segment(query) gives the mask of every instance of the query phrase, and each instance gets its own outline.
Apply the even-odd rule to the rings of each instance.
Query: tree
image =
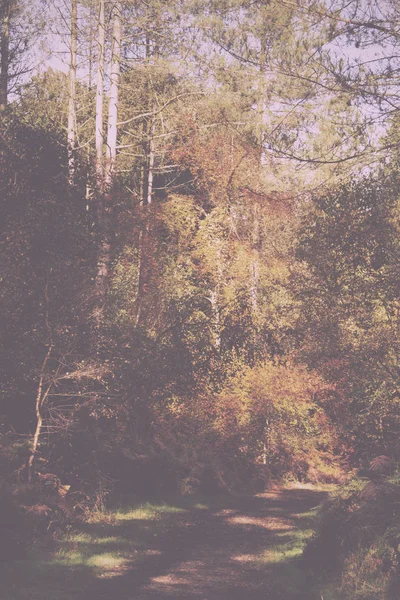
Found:
[[[85,271],[81,254],[90,253],[85,235],[85,221],[84,206],[69,190],[65,140],[60,132],[53,132],[19,122],[18,115],[11,114],[4,134],[0,175],[3,192],[2,199],[2,212],[5,218],[1,233],[3,250],[1,269],[5,288],[1,293],[2,335],[4,343],[2,376],[3,386],[7,399],[5,410],[9,427],[28,436],[32,442],[28,459],[28,478],[32,480],[36,467],[36,458],[44,455],[43,432],[47,431],[50,406],[55,410],[53,394],[61,376],[75,365],[80,336],[77,332],[83,321],[80,306],[85,292],[82,277]]]
[[[96,109],[95,132],[96,160],[96,179],[97,189],[96,191],[100,196],[98,201],[100,213],[101,211],[101,196],[103,185],[104,172],[103,171],[104,166],[103,155],[104,136],[103,109],[104,87],[104,64],[105,42],[105,7],[104,0],[99,0],[98,9],[99,9],[98,24],[97,59],[96,94]]]
[[[388,1],[381,6],[371,2],[315,2],[311,3],[275,2],[264,3],[239,1],[195,4],[196,22],[201,35],[207,39],[207,51],[212,58],[208,63],[216,79],[227,84],[237,98],[247,95],[248,103],[247,121],[252,138],[260,143],[260,126],[263,130],[263,151],[274,163],[305,173],[311,187],[384,159],[393,144],[383,139],[387,123],[397,111],[396,72],[398,33],[395,24],[398,20],[396,4]]]
[[[76,81],[77,59],[77,33],[78,19],[77,0],[71,0],[71,24],[70,47],[69,83],[68,125],[67,136],[69,163],[69,181],[71,186],[74,186],[75,172],[76,131],[76,111],[75,107],[76,103]]]
[[[339,393],[336,400],[338,411],[343,410],[342,425],[345,437],[355,445],[358,453],[367,455],[387,453],[394,456],[399,452],[396,436],[398,419],[399,371],[396,336],[399,313],[395,289],[398,270],[398,230],[396,219],[398,208],[397,175],[381,175],[378,179],[370,178],[351,182],[326,194],[314,198],[314,205],[303,221],[297,253],[305,268],[300,269],[295,280],[298,296],[301,301],[299,328],[304,337],[303,354],[311,366],[318,369],[330,381],[336,381]]]
[[[381,137],[388,121],[397,113],[399,108],[395,82],[397,75],[396,59],[399,41],[397,3],[389,1],[381,4],[368,2],[343,2],[339,0],[332,3],[320,2],[298,5],[299,12],[310,27],[319,29],[323,37],[319,47],[309,46],[308,39],[305,57],[311,71],[298,70],[288,62],[284,74],[290,78],[306,81],[313,93],[330,98],[330,113],[335,116],[336,126],[342,133],[341,138],[333,138],[324,155],[321,151],[302,154],[295,149],[282,152],[283,156],[304,161],[308,160],[317,164],[329,163],[339,165],[347,162],[356,164],[365,163],[370,164],[383,159],[391,146]]]
[[[331,31],[332,20],[347,18],[346,6],[334,7],[316,19],[323,3],[301,4],[236,0],[207,3],[123,2],[71,0],[57,6],[68,55],[68,75],[50,69],[31,78],[9,108],[0,164],[6,217],[4,327],[11,351],[5,358],[9,395],[22,398],[24,420],[15,420],[32,445],[28,460],[32,479],[42,457],[53,457],[46,467],[93,487],[113,473],[122,478],[118,464],[124,454],[128,471],[140,455],[168,462],[176,476],[192,487],[206,476],[208,466],[222,482],[237,456],[244,467],[238,480],[262,460],[278,473],[309,473],[304,444],[315,463],[339,455],[332,424],[343,425],[342,442],[363,452],[362,427],[382,453],[394,441],[394,428],[384,432],[387,418],[397,419],[397,363],[394,355],[396,320],[396,195],[387,164],[383,182],[359,177],[329,190],[305,194],[325,177],[339,177],[338,165],[363,141],[353,127],[362,122],[365,99],[348,107],[346,91],[330,87],[335,74],[327,71],[334,41],[344,39],[341,26]],[[302,159],[308,167],[302,171],[287,166],[288,159]],[[318,425],[324,436],[324,449],[316,441]],[[349,406],[364,416],[351,421]],[[79,443],[85,448],[85,459],[76,456]],[[50,425],[59,435],[44,436]],[[310,164],[321,167],[312,177]],[[97,467],[90,473],[89,455]],[[5,411],[14,422],[13,407]]]
[[[8,97],[9,62],[9,49],[11,4],[11,0],[5,0],[2,6],[2,16],[1,49],[0,82],[0,113],[3,113],[6,109]]]
[[[112,183],[112,179],[115,169],[117,146],[118,120],[119,84],[121,65],[121,48],[122,26],[121,20],[122,18],[122,6],[121,2],[115,2],[112,8],[113,20],[112,45],[111,64],[110,87],[110,93],[108,115],[107,146],[106,147],[106,185],[110,186]]]
[[[239,464],[243,459],[251,464],[263,463],[269,470],[268,476],[278,477],[286,474],[301,478],[306,477],[308,470],[311,478],[329,474],[335,478],[335,462],[334,453],[336,446],[334,430],[323,408],[318,402],[318,397],[327,387],[326,383],[316,374],[294,364],[278,365],[265,363],[253,369],[246,369],[228,382],[216,399],[214,428],[221,436],[221,452],[232,454]]]
[[[39,61],[39,53],[36,44],[44,30],[43,11],[44,3],[35,6],[31,6],[23,0],[3,0],[0,7],[0,20],[1,24],[0,33],[0,113],[4,113],[8,102],[10,93],[16,92],[20,83]]]

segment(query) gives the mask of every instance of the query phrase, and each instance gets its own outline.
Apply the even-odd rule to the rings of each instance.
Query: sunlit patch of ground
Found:
[[[132,510],[119,510],[114,513],[114,517],[116,521],[150,520],[159,519],[169,514],[176,514],[185,512],[185,509],[175,506],[165,504],[157,505],[146,503]]]
[[[257,559],[257,555],[251,554],[238,554],[240,555],[233,556],[231,560],[236,561],[242,563],[254,563]]]
[[[269,517],[268,519],[258,518],[240,514],[229,518],[228,522],[233,524],[254,526],[258,527],[272,531],[276,530],[278,531],[285,530],[289,530],[293,528],[290,523],[280,518],[276,517]]]
[[[55,541],[45,540],[45,545],[41,544],[32,548],[25,560],[0,564],[0,575],[1,579],[0,600],[80,600],[82,591],[88,584],[92,585],[97,579],[108,579],[120,577],[147,557],[159,557],[163,552],[158,549],[146,547],[149,540],[156,538],[163,530],[169,517],[185,513],[185,509],[173,505],[145,503],[134,507],[117,510],[105,515],[103,521],[98,513],[84,526],[85,531],[71,530]]]
[[[113,511],[102,519],[98,516],[55,541],[46,549],[34,548],[26,560],[0,566],[2,581],[0,600],[189,600],[313,600],[309,580],[296,562],[312,532],[312,522],[321,493],[314,489],[274,490],[257,496],[214,498],[206,502],[180,498],[167,503],[135,505]]]

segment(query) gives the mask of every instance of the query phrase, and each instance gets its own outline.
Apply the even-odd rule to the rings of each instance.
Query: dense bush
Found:
[[[290,362],[283,364],[265,362],[259,366],[242,371],[226,385],[216,399],[214,428],[220,437],[220,442],[225,453],[231,452],[236,457],[245,457],[249,463],[259,463],[264,462],[269,478],[279,479],[283,477],[299,480],[324,481],[334,480],[340,476],[340,458],[333,424],[328,419],[324,404],[320,399],[329,387],[317,374]]]
[[[337,598],[341,600],[398,600],[400,593],[399,543],[400,539],[400,483],[398,475],[389,477],[372,470],[369,478],[355,479],[334,493],[320,510],[318,531],[305,550],[303,557],[309,567],[317,574],[324,573],[325,581],[332,582],[325,585],[327,598]]]

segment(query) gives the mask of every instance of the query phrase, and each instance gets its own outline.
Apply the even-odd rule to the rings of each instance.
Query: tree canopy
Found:
[[[41,12],[15,0],[1,4],[0,173],[2,220],[1,294],[2,334],[1,477],[10,482],[18,476],[31,484],[49,473],[96,501],[112,489],[142,491],[170,486],[189,492],[205,486],[230,488],[256,487],[275,477],[338,481],[343,471],[383,454],[399,460],[399,326],[398,67],[399,19],[397,2],[322,0],[304,2],[228,0],[179,2],[148,1],[56,0],[45,23]],[[50,46],[54,54],[39,65],[38,55]]]

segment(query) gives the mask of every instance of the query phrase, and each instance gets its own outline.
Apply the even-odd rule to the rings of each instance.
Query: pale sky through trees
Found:
[[[48,32],[45,43],[46,47],[44,60],[39,60],[38,71],[43,72],[47,67],[67,73],[69,66],[69,46],[68,16],[70,9],[67,0],[57,0],[48,10]],[[341,60],[347,64],[345,75],[351,78],[353,71],[359,69],[363,63],[374,70],[376,64],[379,69],[383,58],[393,55],[394,48],[388,42],[384,44],[372,43],[363,48],[356,48],[358,44],[345,36],[340,37],[333,42],[326,44],[325,49],[331,53],[338,64]],[[368,136],[369,142],[375,146],[381,136],[385,135],[388,121],[383,107],[378,107],[376,103],[371,102],[367,98],[358,101],[359,110],[369,130]],[[292,107],[288,108],[278,100],[266,106],[263,118],[265,127],[270,119],[266,116],[268,112],[275,116],[272,120],[272,128],[277,118],[283,120],[293,111]],[[78,79],[84,82],[87,77],[87,56],[83,58],[78,48]],[[215,56],[216,50],[212,42],[208,41],[201,50],[205,64]],[[308,136],[313,130],[316,134],[320,129],[317,121],[308,132]],[[236,60],[221,50],[219,52],[234,64]],[[80,17],[87,16],[87,11],[78,5]],[[267,70],[265,76],[266,80],[275,74]],[[321,106],[316,105],[312,110],[316,112],[320,110]],[[270,153],[269,149],[265,147],[265,152]],[[327,117],[331,114],[328,108]],[[106,80],[108,80],[108,75],[106,71]],[[298,107],[301,108],[301,100]]]

